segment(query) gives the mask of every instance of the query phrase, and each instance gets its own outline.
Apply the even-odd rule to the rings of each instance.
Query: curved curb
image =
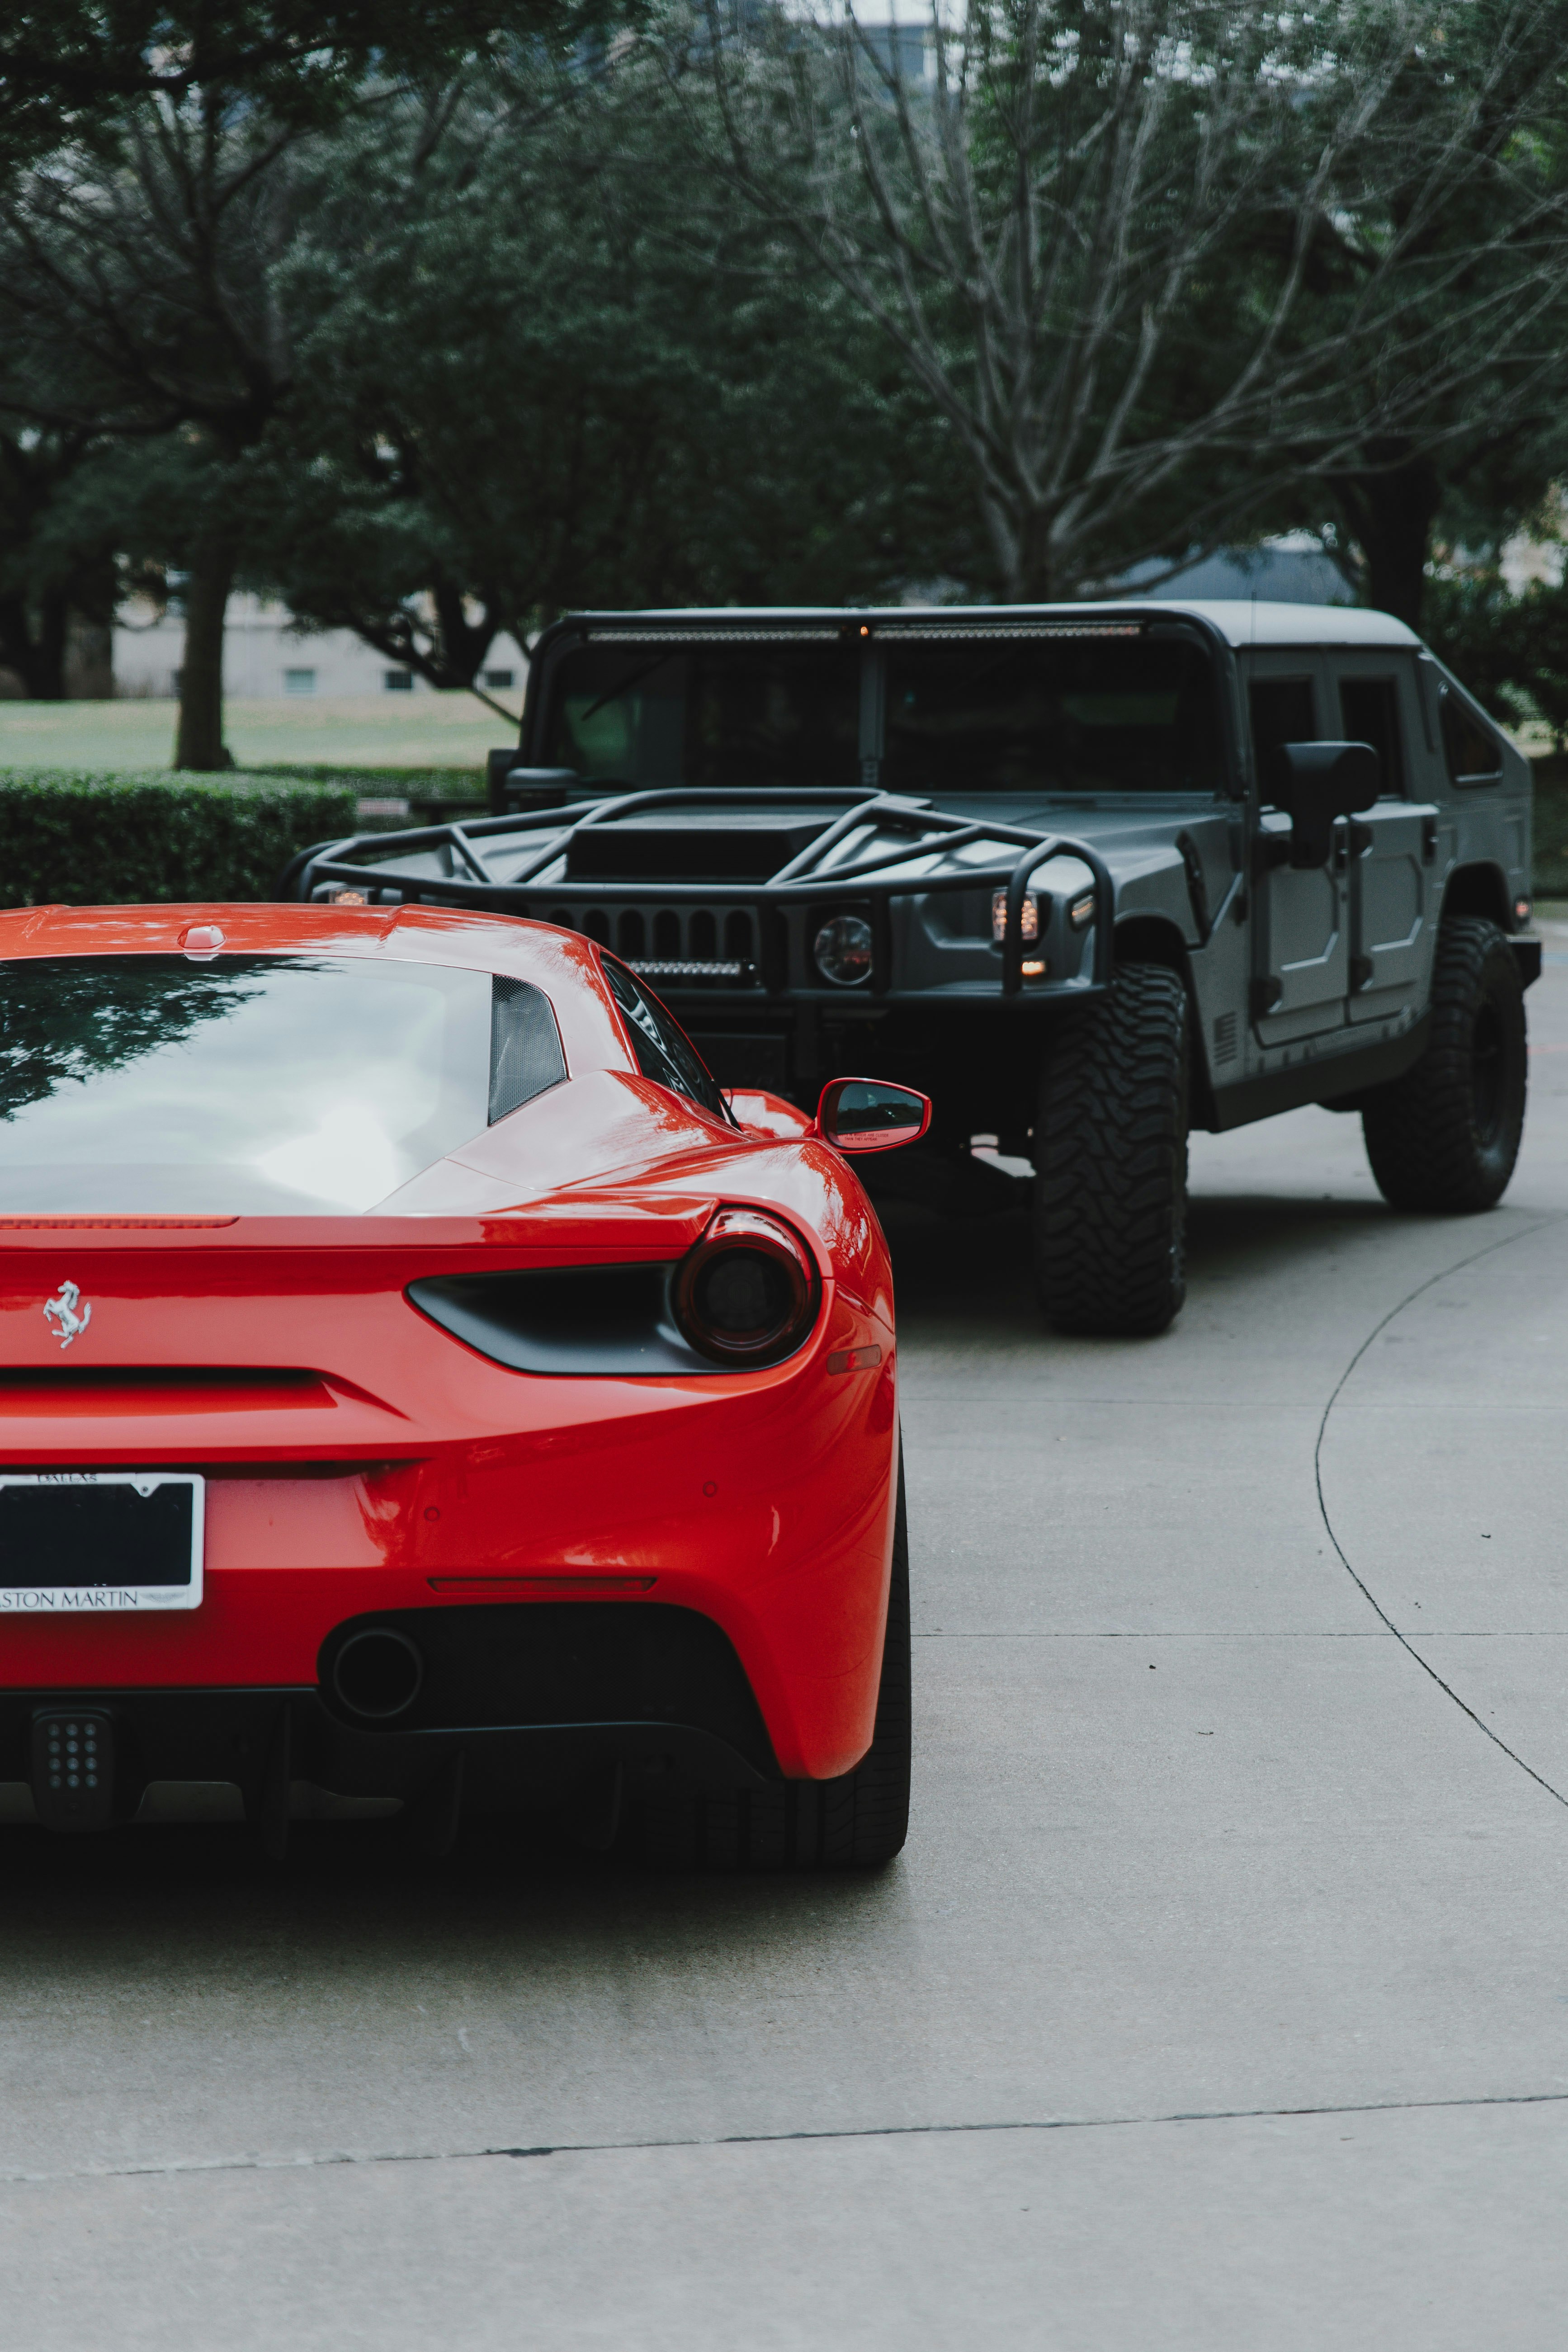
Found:
[[[1362,1360],[1377,1338],[1418,1298],[1457,1273],[1563,1220],[1563,1213],[1546,1216],[1455,1262],[1417,1285],[1374,1325],[1352,1355],[1325,1403],[1314,1447],[1314,1476],[1320,1514],[1330,1540],[1345,1570],[1378,1619],[1418,1667],[1505,1756],[1566,1810],[1568,1795],[1559,1790],[1511,1748],[1433,1667],[1391,1618],[1351,1561],[1339,1540],[1327,1508],[1322,1482],[1322,1451],[1331,1415],[1340,1397]]]

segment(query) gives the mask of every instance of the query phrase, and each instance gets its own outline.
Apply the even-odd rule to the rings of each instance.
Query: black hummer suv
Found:
[[[1526,1098],[1523,992],[1541,966],[1530,924],[1531,780],[1527,762],[1407,627],[1376,612],[1302,605],[1142,602],[1017,608],[686,611],[574,615],[546,631],[531,662],[520,749],[490,755],[490,817],[340,841],[295,861],[287,895],[468,905],[570,925],[608,948],[670,1003],[725,1087],[767,1088],[810,1105],[821,1079],[849,1068],[912,1083],[935,1098],[931,1149],[962,1159],[980,1134],[1032,1164],[1034,1268],[1044,1309],[1065,1330],[1151,1334],[1182,1305],[1187,1129],[1226,1129],[1308,1102],[1360,1112],[1373,1174],[1389,1202],[1409,1210],[1471,1212],[1495,1203],[1514,1168]]]

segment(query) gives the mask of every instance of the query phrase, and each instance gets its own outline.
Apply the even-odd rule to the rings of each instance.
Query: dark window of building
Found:
[[[411,691],[413,685],[413,673],[407,669],[388,669],[384,672],[384,685],[386,691]]]
[[[1379,756],[1381,795],[1403,795],[1405,786],[1398,715],[1397,683],[1394,678],[1343,678],[1339,681],[1343,740],[1369,744]]]
[[[1316,740],[1318,736],[1311,679],[1300,678],[1254,679],[1249,688],[1249,705],[1255,760],[1261,801],[1268,805],[1281,806],[1285,802],[1283,747],[1289,743]]]
[[[484,682],[487,687],[491,688],[510,689],[515,684],[514,671],[509,667],[489,668],[483,673]]]

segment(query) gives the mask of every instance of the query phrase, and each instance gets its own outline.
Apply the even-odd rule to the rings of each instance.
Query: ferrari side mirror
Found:
[[[931,1113],[931,1098],[912,1089],[884,1082],[849,1076],[829,1082],[819,1100],[816,1127],[817,1136],[841,1152],[850,1154],[887,1150],[919,1140],[929,1129]]]

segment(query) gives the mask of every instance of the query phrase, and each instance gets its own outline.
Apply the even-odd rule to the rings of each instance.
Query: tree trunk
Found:
[[[1429,459],[1422,458],[1337,481],[1332,485],[1352,532],[1366,557],[1368,602],[1373,608],[1392,613],[1418,633],[1432,530],[1441,499],[1441,486],[1435,465]]]
[[[215,537],[203,541],[196,551],[185,586],[185,638],[180,678],[180,706],[174,761],[174,769],[209,772],[232,768],[234,761],[223,740],[223,662],[225,625],[235,565],[233,544],[226,539]]]
[[[13,670],[21,681],[24,697],[30,700],[58,701],[66,698],[64,667],[68,642],[68,604],[64,591],[47,593],[36,617],[28,613],[26,598],[16,594],[0,599],[0,667]]]

